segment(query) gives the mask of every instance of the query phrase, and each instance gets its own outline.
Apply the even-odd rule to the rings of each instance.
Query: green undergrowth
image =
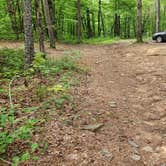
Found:
[[[58,60],[44,59],[41,53],[36,53],[32,66],[26,72],[23,67],[24,65],[24,55],[23,50],[4,49],[0,51],[0,60],[1,64],[0,73],[0,99],[1,97],[0,106],[0,162],[9,163],[14,166],[25,163],[29,160],[37,161],[39,155],[47,150],[47,140],[44,140],[42,136],[38,140],[35,135],[42,134],[42,131],[47,123],[52,117],[52,115],[56,115],[61,113],[67,109],[68,105],[75,107],[74,99],[71,93],[71,89],[78,84],[83,73],[87,71],[76,64],[79,56],[79,52],[72,52]]]
[[[103,37],[99,37],[101,38],[97,38],[85,39],[84,38],[83,43],[88,44],[109,44],[114,43],[120,41],[120,38],[116,37],[117,38]]]
[[[10,78],[17,74],[17,73],[21,72],[21,69],[23,69],[24,61],[23,50],[19,49],[17,50],[7,49],[3,49],[1,50],[0,51],[0,62],[1,66],[0,71],[0,78]]]
[[[81,43],[78,43],[78,41],[75,37],[74,39],[69,38],[69,39],[67,38],[61,41],[64,43],[69,44],[89,44],[93,45],[106,44],[111,44],[118,43],[123,41],[130,42],[135,42],[136,40],[137,39],[129,38],[131,39],[126,39],[118,37],[112,37],[114,38],[108,37],[95,37],[97,38],[82,39]],[[144,35],[143,40],[146,42],[152,41],[151,37],[145,36]]]
[[[106,37],[97,37],[95,38],[91,38],[87,39],[83,38],[81,41],[82,44],[109,44],[117,42],[121,40],[119,37],[112,37],[114,38]],[[74,39],[68,38],[63,38],[65,39],[61,40],[63,43],[70,44],[80,44],[77,39],[78,38],[72,38]]]

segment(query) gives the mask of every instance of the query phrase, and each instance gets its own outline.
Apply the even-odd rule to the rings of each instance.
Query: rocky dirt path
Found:
[[[166,165],[166,55],[166,44],[145,44],[139,45],[127,43],[121,43],[112,45],[92,46],[82,45],[75,47],[68,46],[67,49],[75,49],[80,50],[83,55],[82,63],[90,68],[90,73],[85,83],[78,88],[75,93],[79,99],[77,111],[64,116],[70,125],[64,125],[58,120],[52,121],[48,129],[47,138],[51,146],[47,158],[45,157],[39,162],[43,165],[72,166],[142,166],[162,166]],[[95,132],[91,132],[101,125],[104,125]],[[87,129],[82,131],[82,128]]]
[[[87,94],[83,95],[86,100],[81,104],[81,108],[79,114],[81,114],[81,120],[86,124],[103,123],[104,127],[100,129],[100,131],[93,135],[85,134],[84,143],[82,149],[87,154],[87,158],[83,160],[86,164],[80,164],[81,165],[107,165],[130,166],[136,165],[141,166],[145,165],[150,166],[159,166],[166,165],[166,49],[165,44],[160,45],[156,44],[131,45],[127,43],[122,44],[117,44],[109,46],[92,46],[81,48],[81,49],[84,54],[84,62],[91,70],[91,74],[88,78],[87,89]],[[76,152],[78,158],[76,160],[74,164],[75,165],[79,164],[82,155]]]
[[[44,136],[47,140],[49,144],[49,148],[47,154],[43,156],[37,163],[32,163],[29,165],[54,166],[166,166],[166,44],[132,44],[123,42],[118,44],[89,46],[85,45],[74,46],[68,45],[59,45],[58,51],[49,50],[51,57],[62,54],[67,50],[80,50],[83,56],[82,57],[81,63],[89,68],[90,72],[86,79],[74,92],[78,100],[78,107],[75,111],[71,112],[67,110],[59,118],[52,120],[48,126]]]

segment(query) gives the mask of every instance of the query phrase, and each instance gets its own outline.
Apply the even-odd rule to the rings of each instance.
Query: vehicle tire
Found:
[[[156,43],[161,43],[162,41],[162,37],[160,36],[158,36],[156,40],[158,42]]]

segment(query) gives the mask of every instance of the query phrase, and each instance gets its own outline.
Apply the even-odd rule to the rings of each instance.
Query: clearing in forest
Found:
[[[126,42],[122,43],[107,45],[76,45],[78,46],[60,44],[57,51],[49,49],[50,57],[62,56],[66,51],[75,50],[80,50],[82,57],[79,64],[87,67],[89,71],[88,75],[82,80],[80,85],[73,90],[73,94],[76,98],[77,108],[73,111],[69,109],[64,112],[57,118],[52,118],[51,122],[47,125],[45,131],[42,135],[48,142],[49,147],[46,154],[40,157],[39,161],[28,163],[28,165],[51,166],[129,166],[164,166],[166,163],[166,43],[158,44],[154,43],[144,44],[133,44]],[[20,46],[19,42],[16,46]]]
[[[130,166],[136,165],[139,166],[147,165],[149,166],[166,164],[166,48],[166,44],[139,44],[122,43],[118,44],[87,46],[88,45],[70,46],[58,46],[69,50],[73,49],[80,50],[82,54],[82,58],[81,63],[89,68],[90,72],[83,84],[75,90],[78,100],[78,105],[77,112],[69,112],[57,120],[51,122],[45,135],[48,139],[51,146],[49,150],[48,155],[38,162],[44,165],[94,165],[98,166],[107,165]],[[92,132],[94,125],[99,125],[104,124],[96,132]],[[62,118],[68,122],[68,125],[59,120]],[[89,127],[91,129],[81,130],[85,127]],[[56,54],[62,53],[57,51]]]

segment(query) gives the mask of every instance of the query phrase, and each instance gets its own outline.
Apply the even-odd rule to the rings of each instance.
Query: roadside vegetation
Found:
[[[36,137],[42,130],[51,117],[64,109],[69,103],[74,106],[74,101],[72,95],[70,94],[71,88],[79,83],[79,78],[81,74],[86,72],[78,66],[76,62],[79,57],[79,52],[75,51],[70,53],[70,56],[65,56],[59,60],[44,59],[42,53],[36,53],[33,62],[31,66],[28,70],[24,70],[24,55],[23,50],[3,49],[0,52],[0,60],[2,64],[0,74],[1,72],[0,81],[0,99],[1,97],[0,106],[0,158],[1,162],[3,162],[14,165],[14,166],[24,162],[30,159],[33,160],[38,160],[38,154],[43,153],[47,148],[47,140],[44,140],[42,137],[38,139]]]

